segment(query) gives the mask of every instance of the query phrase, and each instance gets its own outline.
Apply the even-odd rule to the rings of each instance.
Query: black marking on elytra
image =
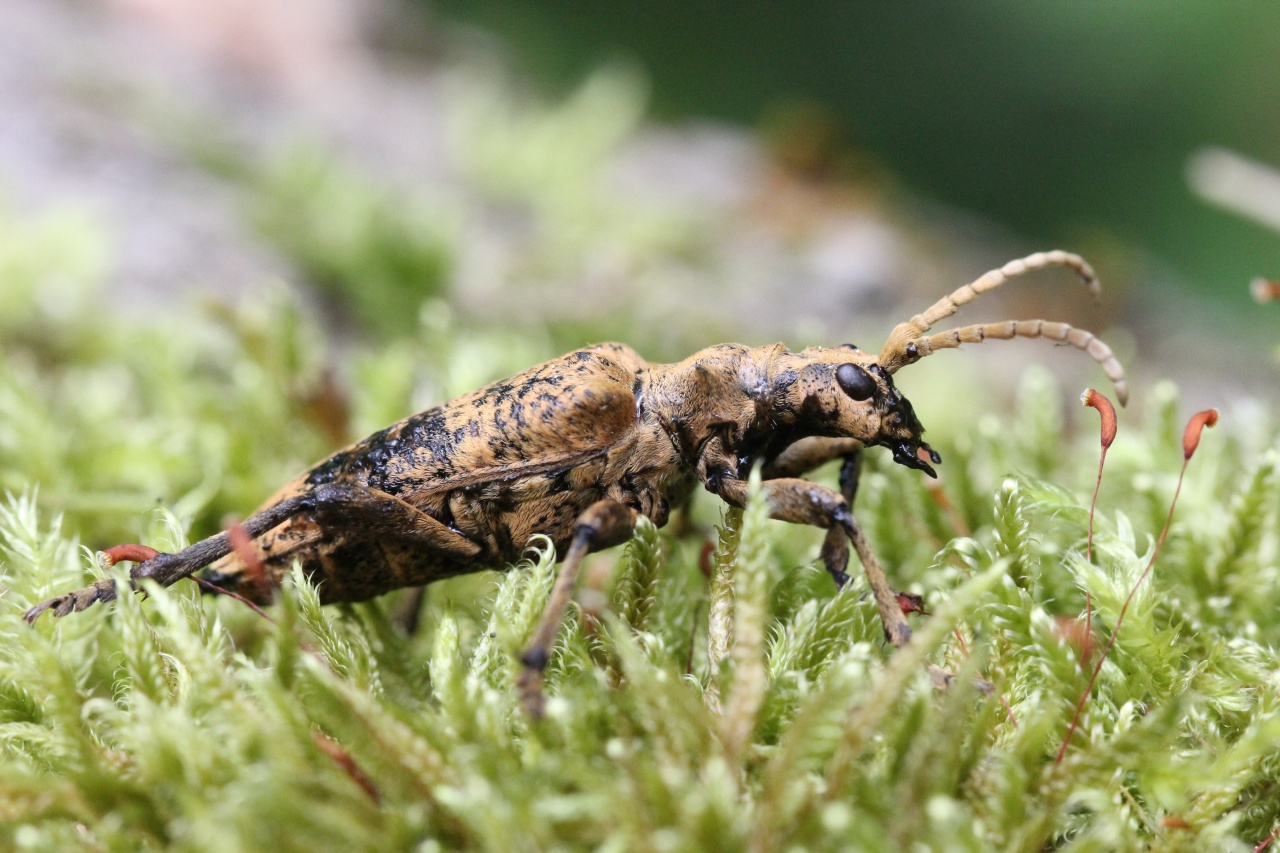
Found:
[[[494,430],[493,438],[490,439],[491,444],[496,439],[505,438],[509,421],[503,415],[502,408],[495,406],[493,409],[493,415],[492,419]]]

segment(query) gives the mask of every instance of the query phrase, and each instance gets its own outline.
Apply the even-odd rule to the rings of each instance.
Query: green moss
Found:
[[[390,619],[399,598],[325,609],[301,577],[286,587],[268,622],[232,601],[199,597],[188,583],[28,628],[23,608],[98,571],[81,547],[137,538],[167,549],[216,530],[224,513],[247,512],[334,441],[315,404],[328,360],[325,341],[287,299],[115,335],[100,328],[88,284],[74,310],[51,316],[36,303],[43,282],[60,273],[52,252],[13,275],[25,334],[0,340],[0,476],[9,495],[0,505],[0,845],[22,849],[791,849],[1187,849],[1258,844],[1280,823],[1279,619],[1277,434],[1272,423],[1224,424],[1202,441],[1164,553],[1134,602],[1061,766],[1053,762],[1088,674],[1079,640],[1088,592],[1093,654],[1110,635],[1125,596],[1144,567],[1176,482],[1182,409],[1168,386],[1148,405],[1145,430],[1124,419],[1103,490],[1092,564],[1082,557],[1098,439],[1072,434],[1056,401],[1074,397],[1039,375],[1000,423],[1020,424],[1016,442],[979,423],[938,435],[947,513],[922,478],[871,452],[858,512],[897,583],[927,595],[932,617],[916,617],[917,645],[892,654],[862,580],[838,594],[815,562],[820,533],[765,520],[759,504],[725,516],[710,583],[700,569],[700,544],[643,525],[633,544],[593,559],[612,574],[590,573],[548,672],[549,716],[536,724],[522,716],[513,686],[520,650],[543,608],[555,570],[545,547],[512,572],[464,577],[431,587],[422,631],[406,638]],[[356,432],[539,359],[546,344],[504,332],[470,333],[436,306],[420,313],[418,332],[391,348],[357,350],[347,405]],[[931,687],[925,662],[959,673],[951,691]],[[0,258],[19,239],[17,226],[0,228]],[[700,495],[693,530],[720,508]],[[92,229],[62,233],[70,245],[92,245]]]

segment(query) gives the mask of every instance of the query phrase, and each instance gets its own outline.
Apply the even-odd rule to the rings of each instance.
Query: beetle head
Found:
[[[804,434],[853,437],[870,446],[882,446],[891,450],[896,462],[937,477],[930,463],[939,464],[941,457],[921,438],[924,430],[911,404],[895,386],[889,372],[874,362],[872,356],[848,345],[839,349],[811,348],[797,355],[804,365],[787,391],[789,405],[796,413],[797,425]]]
[[[939,464],[941,459],[938,453],[922,440],[923,427],[916,416],[913,406],[894,385],[890,374],[878,364],[873,364],[866,368],[867,373],[883,380],[884,390],[877,399],[876,407],[881,416],[880,438],[875,443],[889,448],[893,452],[894,461],[907,467],[923,471],[931,477],[937,478],[936,472],[929,463]]]
[[[878,364],[863,365],[847,362],[836,366],[834,373],[836,384],[852,401],[869,403],[874,415],[870,417],[863,413],[865,422],[879,422],[876,438],[864,437],[866,444],[884,446],[892,451],[894,461],[907,467],[923,471],[931,477],[938,476],[929,463],[941,463],[940,455],[921,439],[924,430],[909,400],[895,387],[890,374]]]
[[[939,350],[994,339],[1043,337],[1084,350],[1100,365],[1113,382],[1122,406],[1128,395],[1123,368],[1108,346],[1090,332],[1061,323],[1042,320],[1008,321],[967,326],[929,335],[932,325],[954,314],[961,306],[1025,273],[1053,266],[1064,266],[1076,272],[1095,297],[1100,289],[1092,269],[1080,256],[1053,250],[1010,262],[955,291],[893,330],[877,358],[850,345],[837,349],[811,348],[797,354],[773,353],[768,360],[770,378],[762,385],[771,389],[766,397],[757,397],[757,405],[771,411],[765,418],[781,416],[794,435],[842,436],[891,449],[897,463],[937,476],[929,462],[940,463],[939,455],[920,438],[924,431],[909,401],[893,386],[892,373]]]

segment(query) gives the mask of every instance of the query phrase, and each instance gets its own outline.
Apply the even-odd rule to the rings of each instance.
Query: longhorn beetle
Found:
[[[1030,255],[987,273],[895,328],[878,356],[849,345],[790,352],[781,344],[753,348],[732,343],[709,347],[676,364],[649,364],[627,345],[608,343],[581,349],[398,422],[335,454],[289,482],[241,527],[262,557],[234,548],[230,531],[215,535],[175,553],[156,553],[138,546],[117,546],[111,559],[136,559],[131,581],[150,579],[165,587],[208,566],[206,581],[261,603],[297,560],[325,603],[361,601],[394,590],[515,562],[535,533],[548,535],[565,562],[522,662],[521,691],[527,708],[536,715],[542,708],[541,679],[586,553],[625,542],[641,514],[660,527],[699,483],[735,507],[744,505],[751,466],[762,465],[763,491],[773,518],[827,529],[820,557],[838,586],[845,585],[850,543],[857,551],[890,642],[901,647],[911,636],[900,605],[852,513],[863,446],[887,446],[896,462],[934,476],[939,457],[922,439],[923,427],[891,378],[897,370],[939,350],[991,339],[1047,337],[1091,354],[1112,381],[1122,404],[1128,395],[1123,369],[1108,347],[1092,333],[1062,323],[1033,320],[972,325],[929,335],[931,327],[980,295],[1030,271],[1050,266],[1068,266],[1097,296],[1099,286],[1090,266],[1078,255],[1055,251]],[[58,617],[116,597],[115,582],[106,579],[39,604],[25,614],[30,622],[49,609]],[[799,476],[837,457],[842,459],[839,492]]]

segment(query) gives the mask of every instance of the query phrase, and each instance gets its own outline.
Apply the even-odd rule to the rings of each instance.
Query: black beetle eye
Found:
[[[835,374],[837,383],[848,396],[857,401],[864,401],[870,399],[878,388],[874,378],[862,368],[852,363],[844,363],[837,368]]]

